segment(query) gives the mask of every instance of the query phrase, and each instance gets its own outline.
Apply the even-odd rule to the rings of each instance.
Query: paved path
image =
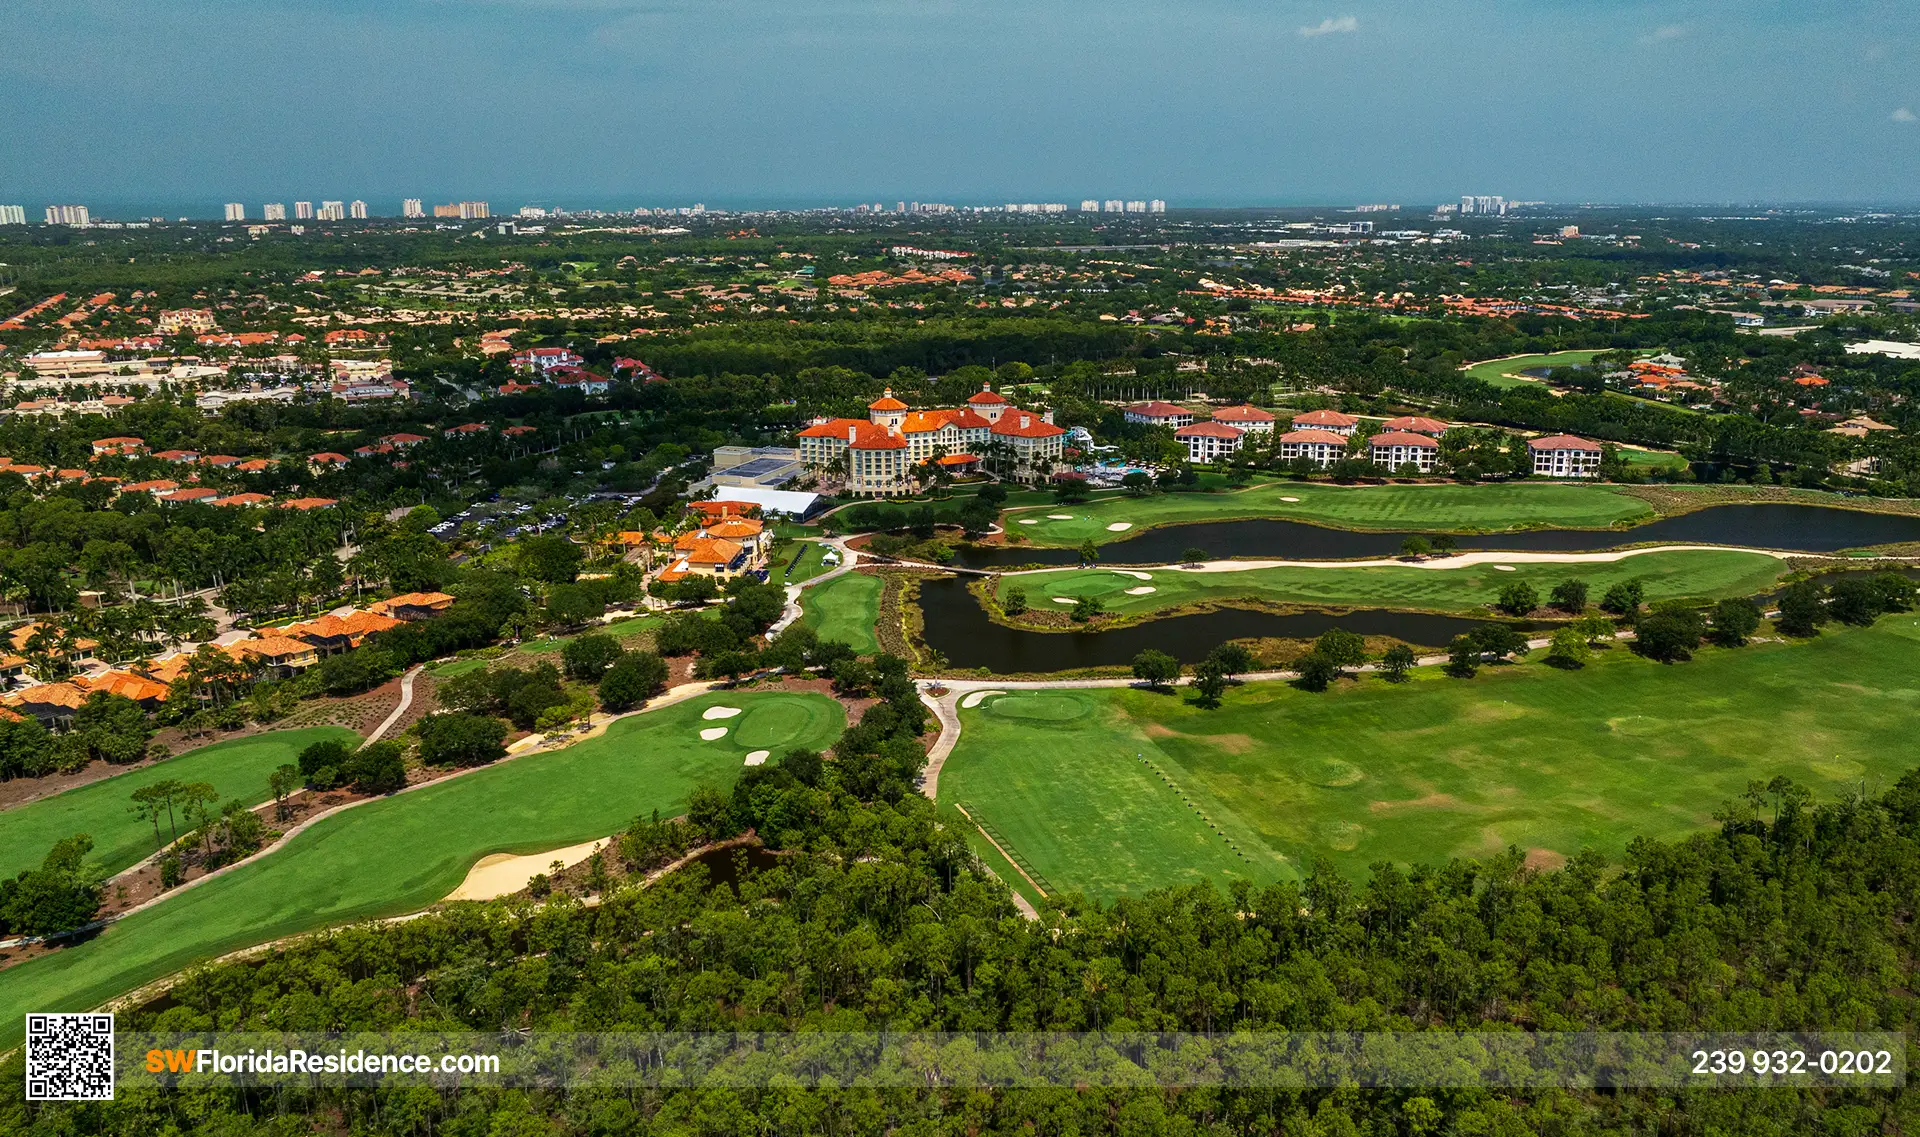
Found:
[[[396,707],[368,736],[359,749],[363,749],[377,741],[401,718],[410,707],[413,702],[415,681],[424,669],[425,665],[421,663],[402,675],[400,687],[400,699]]]
[[[858,563],[858,553],[846,547],[843,538],[827,538],[818,542],[836,550],[841,555],[841,563],[835,568],[798,584],[785,585],[786,603],[781,616],[768,630],[767,637],[772,637],[799,620],[803,614],[799,601],[802,591],[843,575],[852,570]]]

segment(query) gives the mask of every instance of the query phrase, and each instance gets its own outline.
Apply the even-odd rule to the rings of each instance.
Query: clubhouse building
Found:
[[[1053,424],[1051,412],[1040,413],[1018,408],[984,384],[965,407],[914,412],[888,390],[869,406],[869,419],[820,419],[798,433],[801,462],[812,471],[827,472],[845,465],[846,491],[855,495],[886,496],[913,492],[913,470],[931,462],[955,472],[968,472],[993,464],[1001,474],[1020,480],[1037,480],[1063,459],[1066,430]]]

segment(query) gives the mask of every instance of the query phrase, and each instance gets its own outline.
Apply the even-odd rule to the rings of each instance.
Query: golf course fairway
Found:
[[[813,629],[821,640],[830,640],[846,644],[861,654],[870,655],[880,651],[875,630],[883,583],[878,577],[860,572],[849,572],[826,582],[803,590],[801,594],[802,622]]]
[[[1274,682],[1229,689],[1219,710],[1201,709],[1186,690],[1166,695],[1133,689],[1015,692],[960,711],[963,733],[940,774],[939,797],[985,819],[1056,888],[1109,897],[1202,879],[1229,880],[1220,837],[1203,823],[1196,807],[1244,848],[1304,873],[1322,856],[1356,880],[1376,861],[1433,864],[1521,847],[1535,865],[1552,866],[1590,847],[1616,862],[1634,837],[1672,839],[1716,824],[1713,813],[1745,792],[1749,783],[1785,776],[1824,799],[1850,792],[1882,793],[1915,763],[1911,731],[1920,693],[1920,615],[1904,612],[1864,629],[1830,628],[1811,641],[1757,643],[1738,649],[1702,648],[1689,663],[1658,665],[1615,645],[1582,670],[1564,671],[1537,661],[1482,669],[1475,679],[1451,679],[1430,666],[1400,685],[1370,675],[1316,694]],[[1077,711],[1042,723],[1003,704],[1042,699],[1073,701]]]
[[[696,784],[731,784],[751,749],[824,748],[844,729],[843,709],[833,700],[814,694],[729,692],[700,696],[661,710],[618,720],[603,735],[560,750],[528,756],[345,811],[297,835],[286,847],[112,925],[87,943],[0,971],[0,1049],[20,1041],[25,1012],[86,1009],[192,964],[247,946],[332,925],[421,909],[448,895],[479,857],[496,852],[528,854],[606,836],[653,810],[674,814]],[[702,712],[715,705],[743,709],[732,719],[704,720]],[[699,731],[726,724],[726,736],[703,743]],[[751,727],[754,746],[735,739]]]

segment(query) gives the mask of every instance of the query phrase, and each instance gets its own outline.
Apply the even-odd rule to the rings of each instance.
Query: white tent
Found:
[[[768,489],[756,487],[718,486],[713,500],[744,502],[759,506],[765,515],[779,514],[802,519],[817,507],[819,495],[814,493]]]

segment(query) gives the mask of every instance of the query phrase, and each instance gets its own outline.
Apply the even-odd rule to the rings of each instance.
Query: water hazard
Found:
[[[1245,638],[1313,639],[1334,626],[1365,636],[1390,636],[1418,646],[1439,647],[1487,620],[1426,613],[1365,610],[1340,614],[1318,611],[1283,614],[1234,609],[1171,617],[1099,632],[1042,632],[1017,629],[993,622],[962,580],[948,577],[923,581],[919,593],[926,643],[944,656],[951,667],[965,669],[983,668],[996,673],[1053,672],[1104,666],[1127,666],[1140,651],[1151,648],[1166,652],[1186,663],[1198,662],[1223,641]]]
[[[1549,529],[1457,536],[1460,550],[1563,552],[1599,551],[1642,543],[1713,544],[1813,553],[1920,540],[1920,516],[1874,513],[1827,507],[1778,503],[1716,506],[1622,530]],[[1278,518],[1165,526],[1101,547],[1102,564],[1175,564],[1189,548],[1200,548],[1212,558],[1251,557],[1306,560],[1333,560],[1396,556],[1408,536],[1432,537],[1431,533],[1341,530]],[[1069,565],[1079,563],[1074,549],[980,546],[956,549],[955,566],[990,570],[1026,564]]]

